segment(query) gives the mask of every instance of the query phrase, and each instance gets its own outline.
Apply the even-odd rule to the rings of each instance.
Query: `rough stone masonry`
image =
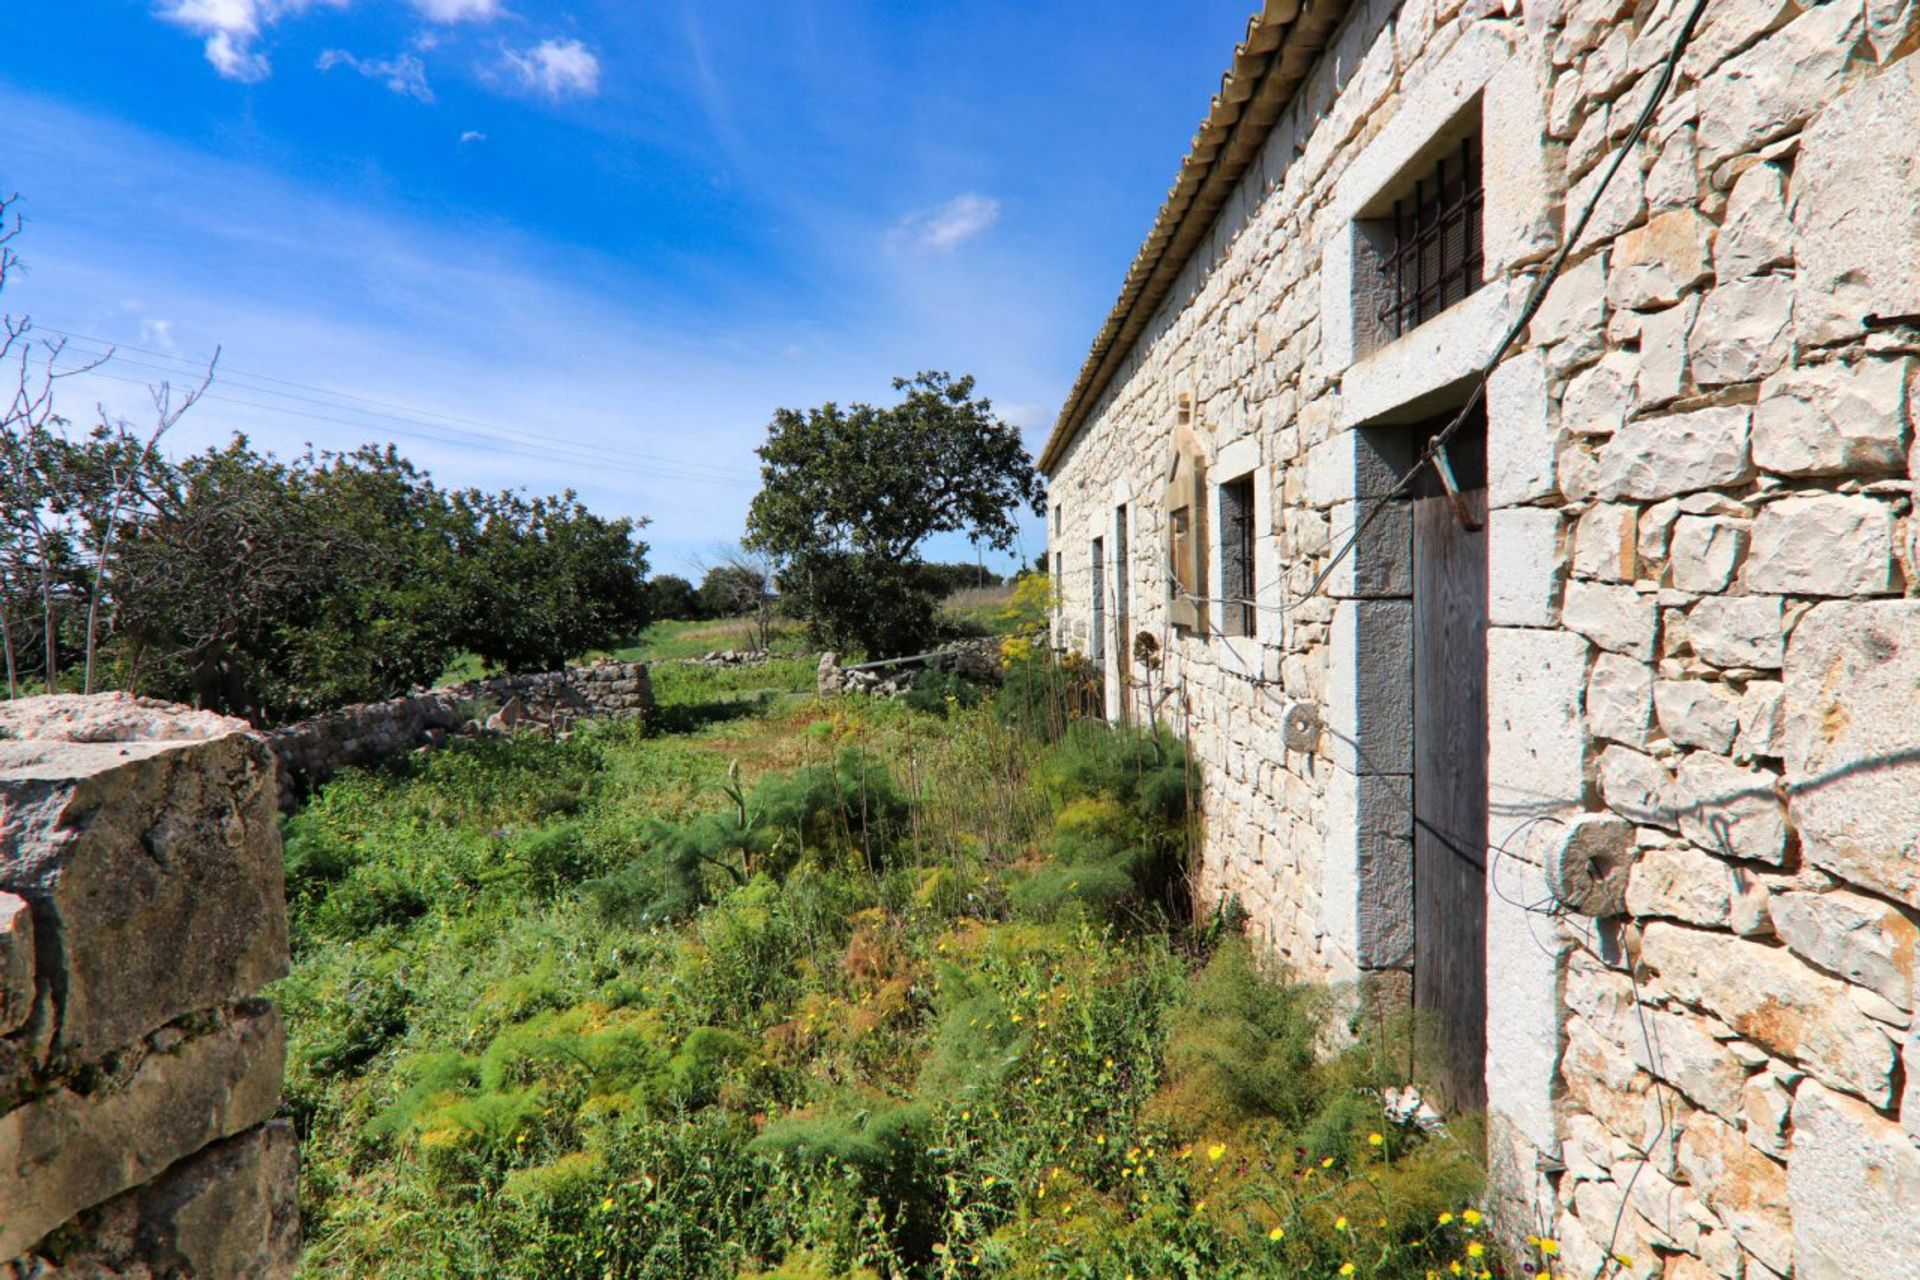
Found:
[[[1111,711],[1175,724],[1205,764],[1205,893],[1241,899],[1259,936],[1303,974],[1393,991],[1412,967],[1409,517],[1390,509],[1336,568],[1332,557],[1400,471],[1380,451],[1398,427],[1455,405],[1582,209],[1595,211],[1559,278],[1487,384],[1486,1084],[1492,1169],[1506,1224],[1556,1239],[1566,1275],[1742,1280],[1920,1277],[1920,589],[1920,443],[1920,5],[1911,0],[1714,0],[1657,97],[1689,0],[1270,0],[1245,42],[1048,450],[1060,646],[1106,655]],[[1411,182],[1465,135],[1483,144],[1484,265],[1469,296],[1396,339],[1374,333],[1369,259]],[[1198,628],[1171,618],[1173,556],[1224,514],[1216,485],[1251,478],[1258,634],[1234,634],[1216,598]],[[1173,528],[1175,458],[1203,465],[1205,518]],[[1320,707],[1327,730],[1315,751],[1288,749],[1281,717],[1295,703]],[[1093,632],[1122,613],[1165,657],[1151,677],[1129,666],[1127,637]],[[1223,597],[1222,546],[1192,593]]]
[[[243,1280],[291,1275],[298,1257],[297,1150],[291,1127],[273,1119],[280,1098],[285,1038],[279,1012],[257,993],[287,971],[288,945],[273,755],[240,721],[119,694],[41,697],[0,704],[0,1277],[190,1277]]]

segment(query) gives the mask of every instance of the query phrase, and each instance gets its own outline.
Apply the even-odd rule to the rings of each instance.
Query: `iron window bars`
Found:
[[[1442,154],[1431,173],[1415,182],[1412,193],[1395,201],[1391,218],[1392,246],[1382,265],[1386,287],[1378,319],[1389,339],[1401,336],[1463,300],[1479,287],[1484,267],[1482,165],[1478,137],[1468,136],[1454,153]]]

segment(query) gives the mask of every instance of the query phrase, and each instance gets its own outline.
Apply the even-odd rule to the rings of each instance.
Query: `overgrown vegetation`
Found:
[[[1177,740],[1065,720],[1051,742],[1008,697],[933,707],[789,697],[768,667],[697,671],[750,713],[655,738],[610,725],[558,744],[528,738],[472,744],[333,782],[288,827],[288,869],[298,957],[279,994],[292,1022],[287,1099],[304,1137],[308,1275],[404,1277],[1411,1276],[1485,1273],[1473,1139],[1391,1122],[1381,1099],[1401,1079],[1398,1027],[1347,1025],[1324,994],[1267,966],[1217,911],[1195,914],[1186,885],[1194,773]],[[661,696],[709,705],[717,690],[667,682]],[[1020,695],[1066,704],[1038,667]]]

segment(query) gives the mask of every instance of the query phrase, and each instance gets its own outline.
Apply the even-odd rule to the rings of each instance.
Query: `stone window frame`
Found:
[[[1108,492],[1104,535],[1107,541],[1109,583],[1103,583],[1101,589],[1113,588],[1107,612],[1109,626],[1121,617],[1118,586],[1124,574],[1127,579],[1127,608],[1124,615],[1131,626],[1139,623],[1139,594],[1131,577],[1134,559],[1139,553],[1139,513],[1134,490],[1126,481],[1117,481]],[[1125,718],[1128,683],[1131,670],[1131,637],[1117,632],[1110,639],[1106,657],[1107,695],[1104,711],[1108,721],[1117,723]]]
[[[1549,185],[1541,90],[1526,59],[1515,51],[1516,29],[1495,22],[1473,27],[1403,99],[1394,116],[1340,177],[1330,202],[1321,265],[1321,339],[1328,372],[1341,380],[1341,427],[1359,425],[1438,393],[1476,372],[1510,322],[1518,303],[1504,281],[1509,268],[1552,247],[1554,226],[1544,207]],[[1371,346],[1367,340],[1376,309],[1378,238],[1375,222],[1404,184],[1431,165],[1432,159],[1475,129],[1482,139],[1483,285],[1464,300],[1399,338]]]
[[[1183,390],[1176,397],[1176,412],[1167,464],[1164,469],[1165,488],[1161,499],[1165,536],[1161,549],[1168,623],[1177,635],[1203,639],[1212,629],[1207,597],[1216,594],[1210,588],[1213,556],[1208,555],[1209,527],[1206,485],[1209,464],[1207,448],[1195,425],[1192,394]],[[1186,511],[1185,556],[1175,542],[1176,513]]]
[[[1254,498],[1253,512],[1256,574],[1253,594],[1258,622],[1255,636],[1229,634],[1224,579],[1225,558],[1216,545],[1210,547],[1206,565],[1209,639],[1223,666],[1257,678],[1263,673],[1263,649],[1280,645],[1278,605],[1280,540],[1275,534],[1273,469],[1263,460],[1260,435],[1253,432],[1218,448],[1206,471],[1207,539],[1215,544],[1225,526],[1221,506],[1224,485],[1250,480]]]

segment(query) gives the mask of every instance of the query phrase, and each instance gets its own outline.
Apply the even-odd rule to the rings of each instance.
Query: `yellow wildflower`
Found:
[[[1444,1226],[1449,1224],[1453,1221],[1454,1215],[1450,1212],[1443,1212],[1438,1215],[1437,1221],[1438,1225]]]
[[[1355,1264],[1350,1261],[1343,1264],[1339,1271],[1339,1275],[1344,1276],[1351,1276],[1355,1274],[1356,1268]]]
[[[1381,1147],[1384,1143],[1384,1138],[1382,1134],[1375,1132],[1369,1134],[1368,1143],[1375,1147]]]
[[[1279,1226],[1275,1226],[1268,1232],[1268,1239],[1271,1241],[1278,1241],[1284,1238],[1285,1234],[1284,1228]]]
[[[1469,1208],[1464,1210],[1461,1216],[1463,1221],[1470,1226],[1475,1225],[1479,1225],[1482,1221],[1482,1215],[1475,1209]]]
[[[1484,1255],[1485,1251],[1485,1245],[1476,1241],[1469,1244],[1467,1248],[1467,1253],[1470,1258],[1478,1259]]]
[[[1225,1155],[1227,1149],[1225,1145],[1220,1143],[1215,1143],[1208,1148],[1207,1156],[1210,1161],[1217,1162]]]
[[[1334,1223],[1334,1229],[1338,1231],[1344,1231],[1348,1229],[1348,1219],[1343,1215],[1337,1217]]]
[[[1538,1247],[1541,1253],[1548,1256],[1552,1256],[1558,1253],[1559,1248],[1556,1240],[1549,1238],[1541,1238],[1538,1242]]]

